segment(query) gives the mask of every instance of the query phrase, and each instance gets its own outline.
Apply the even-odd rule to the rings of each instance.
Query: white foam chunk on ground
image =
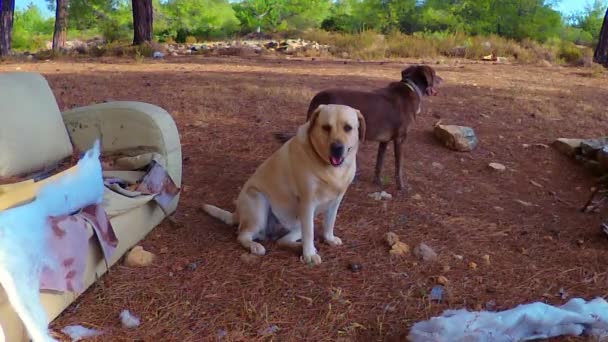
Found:
[[[132,314],[130,311],[125,309],[120,314],[120,318],[123,325],[125,327],[129,329],[137,327],[140,325],[140,319]]]
[[[579,298],[573,298],[563,305],[558,307],[538,302],[520,305],[512,309],[499,312],[470,312],[466,310],[446,310],[441,316],[432,318],[430,320],[416,323],[411,329],[408,339],[413,342],[449,341],[454,342],[490,342],[525,341],[555,337],[564,335],[575,336],[586,334],[601,338],[608,337],[608,303],[602,298],[597,298],[588,302]]]
[[[71,325],[63,328],[61,332],[69,336],[72,342],[77,342],[89,338],[101,335],[103,333],[96,329],[89,328],[79,325]]]
[[[39,291],[41,272],[44,267],[55,269],[58,262],[47,248],[47,236],[52,233],[48,217],[70,214],[80,208],[102,202],[104,189],[100,159],[100,141],[96,141],[92,149],[88,151],[78,163],[76,167],[56,181],[50,182],[41,188],[32,202],[0,212],[0,282],[6,293],[10,303],[23,323],[33,342],[42,342],[55,341],[48,332],[47,315],[40,302]]]

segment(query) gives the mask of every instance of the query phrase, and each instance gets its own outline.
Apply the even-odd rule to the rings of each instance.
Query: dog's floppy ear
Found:
[[[308,121],[309,125],[308,130],[308,132],[309,136],[316,123],[317,119],[323,107],[325,107],[325,105],[320,105],[312,112]]]
[[[356,110],[359,123],[358,134],[359,132],[359,142],[361,142],[365,141],[366,131],[366,122],[364,117],[360,111],[358,110]]]

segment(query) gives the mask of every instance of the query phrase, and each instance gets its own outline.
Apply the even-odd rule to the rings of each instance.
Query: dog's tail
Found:
[[[235,214],[225,210],[212,205],[206,204],[205,203],[202,207],[203,211],[204,211],[211,216],[216,218],[228,225],[234,225],[237,223],[235,219]]]
[[[273,134],[276,140],[281,143],[283,144],[287,142],[289,140],[295,136],[292,134],[281,132],[277,132]]]

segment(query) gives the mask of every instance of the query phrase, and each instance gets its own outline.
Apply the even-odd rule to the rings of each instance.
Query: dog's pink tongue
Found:
[[[333,166],[337,166],[339,165],[341,160],[339,159],[341,158],[331,157],[330,158],[331,163]]]

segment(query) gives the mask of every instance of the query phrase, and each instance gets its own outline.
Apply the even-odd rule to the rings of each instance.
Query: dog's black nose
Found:
[[[344,146],[341,142],[335,142],[330,145],[330,153],[332,157],[336,157],[339,158],[343,156],[344,150],[345,149]]]

